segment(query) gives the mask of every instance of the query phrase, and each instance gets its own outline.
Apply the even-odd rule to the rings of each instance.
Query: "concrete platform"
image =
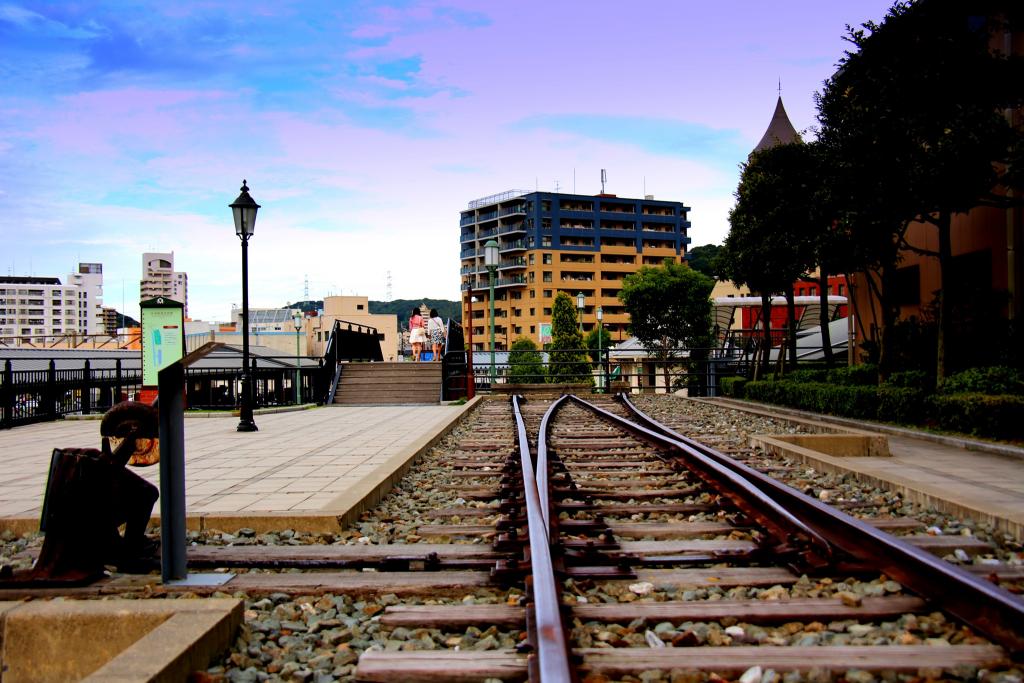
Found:
[[[751,402],[728,399],[690,399],[780,419],[816,425],[816,430],[830,432],[869,432],[887,435],[891,457],[842,457],[810,452],[800,455],[799,459],[820,470],[855,474],[862,480],[901,492],[907,500],[934,507],[939,511],[979,519],[1024,540],[1024,449],[1004,444],[996,444],[960,437],[950,437],[845,418],[838,418]]]
[[[288,528],[312,531],[334,531],[377,502],[410,464],[455,425],[463,414],[475,406],[476,401],[460,406],[329,407],[256,416],[259,431],[245,434],[235,431],[237,420],[185,420],[186,506],[189,529],[212,528],[231,530],[246,526],[262,531]],[[59,447],[100,447],[98,420],[49,422],[0,431],[0,528],[20,533],[37,528],[51,451]],[[159,487],[159,467],[132,469]],[[158,520],[159,503],[153,512]]]

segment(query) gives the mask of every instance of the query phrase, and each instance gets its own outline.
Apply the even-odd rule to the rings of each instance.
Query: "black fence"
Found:
[[[136,398],[142,387],[142,372],[138,367],[124,368],[118,359],[113,368],[93,369],[88,359],[82,360],[82,367],[56,369],[56,360],[50,359],[48,369],[14,371],[10,360],[5,361],[0,381],[0,429],[55,419],[71,414],[103,413],[119,401]],[[299,369],[277,365],[259,365],[279,358],[263,356],[251,362],[256,407],[291,405],[296,401],[296,375],[302,389],[302,398],[316,402],[321,363]],[[242,374],[241,368],[201,368],[191,367],[186,369],[186,404],[189,409],[231,410],[237,407]],[[295,356],[280,356],[290,362],[295,362]]]

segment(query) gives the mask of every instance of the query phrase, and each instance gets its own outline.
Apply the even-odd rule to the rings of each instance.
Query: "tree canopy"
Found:
[[[722,249],[721,245],[708,244],[707,245],[697,246],[688,250],[688,265],[693,269],[713,279],[716,278],[715,262]]]
[[[552,383],[570,383],[589,382],[593,380],[588,359],[583,343],[583,339],[578,327],[578,321],[574,300],[564,292],[558,292],[555,297],[552,309],[552,340],[548,347],[549,355],[548,381]]]
[[[1022,150],[1022,131],[1012,126],[1004,110],[1024,104],[1024,61],[1018,56],[1007,55],[992,47],[992,38],[1010,22],[1021,22],[1019,3],[1008,0],[978,0],[969,4],[950,0],[919,0],[894,4],[881,23],[870,22],[849,30],[846,38],[852,46],[818,97],[819,119],[822,125],[819,137],[835,163],[838,217],[847,224],[866,266],[876,271],[882,287],[869,280],[881,299],[883,326],[881,365],[885,375],[892,355],[884,329],[894,325],[897,307],[891,299],[894,273],[909,222],[919,221],[933,225],[937,229],[939,265],[943,282],[937,299],[939,314],[938,377],[945,375],[944,339],[951,324],[948,275],[951,256],[950,217],[984,204],[1006,203],[1002,188],[1015,182],[1021,169],[1014,163]]]

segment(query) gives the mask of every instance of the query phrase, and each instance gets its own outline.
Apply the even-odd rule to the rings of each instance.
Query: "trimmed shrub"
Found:
[[[733,377],[723,377],[720,381],[720,387],[723,395],[727,397],[740,398],[744,398],[744,388],[748,381],[745,377],[735,376]]]
[[[960,393],[945,395],[939,394],[931,396],[929,403],[941,428],[948,430],[997,438],[1024,438],[1024,397],[1015,395],[990,395],[978,393]]]
[[[825,382],[828,373],[828,369],[799,369],[788,373],[782,378],[794,382]]]
[[[853,365],[852,366],[837,368],[828,371],[824,381],[833,384],[860,386],[874,385],[878,385],[878,367],[872,364]]]
[[[879,420],[906,424],[920,424],[926,416],[927,399],[929,392],[922,388],[906,386],[891,386],[887,385],[877,388],[877,410],[876,415]]]
[[[920,389],[930,392],[934,390],[935,383],[933,375],[919,370],[893,372],[886,381],[885,386]]]
[[[1024,396],[1024,372],[1017,369],[1004,366],[991,366],[989,367],[973,368],[950,376],[938,386],[941,394],[976,393],[994,395],[1010,394],[1008,395]]]

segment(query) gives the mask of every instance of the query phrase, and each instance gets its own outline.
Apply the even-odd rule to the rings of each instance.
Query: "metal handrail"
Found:
[[[570,651],[560,611],[558,588],[554,574],[548,529],[543,512],[546,508],[541,501],[539,484],[535,476],[525,424],[519,406],[520,397],[514,395],[512,402],[516,421],[527,514],[530,553],[534,622],[536,633],[536,653],[529,656],[536,657],[538,680],[547,683],[569,683],[573,680],[570,665]]]

